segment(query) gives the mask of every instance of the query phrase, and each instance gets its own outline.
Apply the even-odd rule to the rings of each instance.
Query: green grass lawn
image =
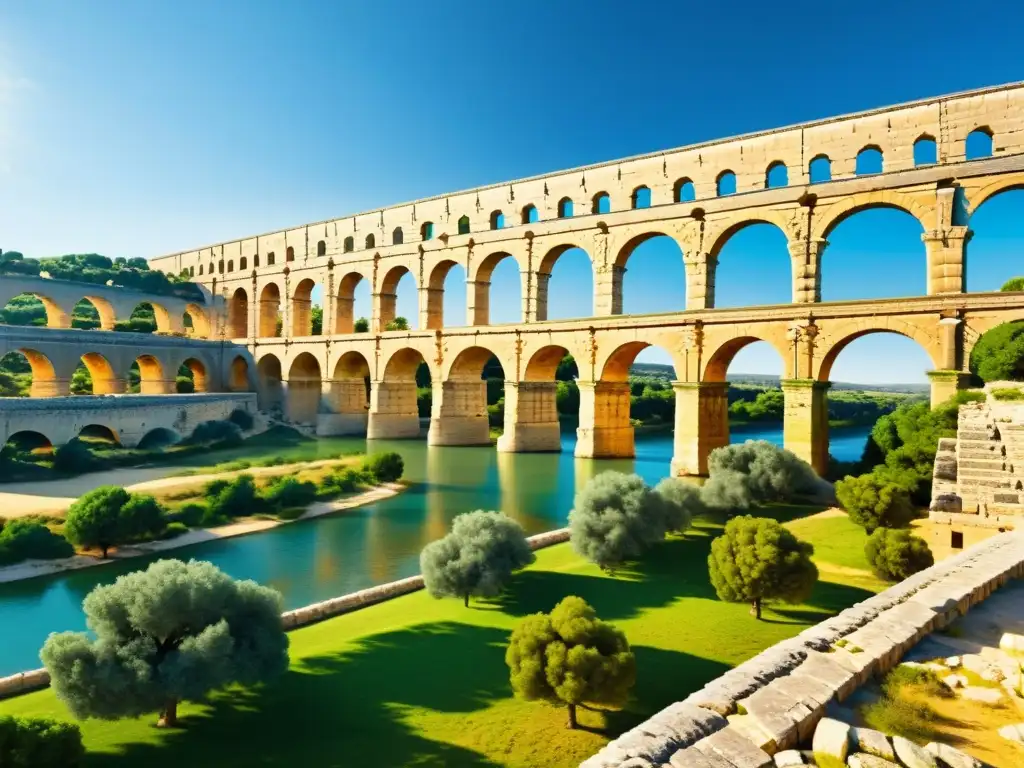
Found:
[[[377,766],[503,766],[556,768],[574,766],[614,736],[768,646],[830,616],[884,586],[865,572],[853,586],[825,569],[808,605],[768,607],[760,623],[748,615],[747,605],[718,602],[709,581],[706,560],[711,539],[720,532],[720,525],[703,521],[684,537],[675,537],[654,549],[635,567],[611,577],[577,557],[567,544],[540,551],[535,565],[518,575],[503,598],[462,606],[461,600],[434,600],[423,591],[291,633],[291,668],[284,678],[259,691],[236,688],[217,694],[207,704],[183,706],[181,730],[156,730],[155,715],[121,722],[88,721],[82,724],[91,766]],[[568,594],[580,595],[625,632],[636,652],[639,678],[628,709],[610,714],[580,710],[581,730],[567,731],[565,710],[512,698],[503,652],[510,630],[521,616],[548,609]],[[777,507],[771,511],[816,544],[819,558],[841,555],[848,569],[853,535],[861,529],[819,524],[809,508]],[[0,713],[68,718],[62,704],[48,690],[1,702]]]

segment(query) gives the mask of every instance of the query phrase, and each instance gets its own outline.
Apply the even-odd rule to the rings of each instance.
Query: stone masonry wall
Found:
[[[774,765],[772,755],[806,741],[832,701],[842,701],[870,677],[892,669],[908,649],[925,635],[950,623],[1011,579],[1024,575],[1024,533],[1004,533],[939,563],[809,629],[762,652],[624,734],[580,765],[584,768],[766,768]]]

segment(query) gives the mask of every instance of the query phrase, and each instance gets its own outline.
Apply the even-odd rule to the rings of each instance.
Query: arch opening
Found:
[[[265,338],[281,337],[282,333],[283,320],[281,314],[281,291],[276,283],[269,283],[261,290],[258,316],[259,320],[259,336]]]
[[[272,354],[267,354],[259,359],[257,363],[257,370],[261,408],[276,413],[280,412],[284,402],[284,391],[282,367],[279,358]]]
[[[573,202],[570,198],[566,197],[559,200],[557,214],[559,218],[571,218],[573,215]]]
[[[31,350],[13,351],[0,357],[0,397],[17,397],[42,396],[41,392],[36,394],[46,381],[51,389],[50,394],[55,394],[53,390],[55,376],[49,359],[39,353]],[[35,365],[31,362],[31,358],[35,359]]]
[[[924,134],[915,141],[913,147],[913,158],[915,167],[929,165],[933,165],[937,163],[937,147],[935,139],[930,135]]]
[[[883,172],[884,168],[883,154],[881,150],[878,146],[870,145],[860,150],[856,156],[855,169],[856,176],[879,174]]]
[[[421,239],[425,241],[429,241],[433,238],[434,230],[434,226],[433,222],[427,221],[422,224],[420,229]]]
[[[188,374],[191,374],[192,384],[192,392],[201,393],[210,391],[206,365],[201,361],[195,358],[188,358],[182,364],[179,373],[179,377],[183,376],[188,379]]]
[[[831,181],[832,177],[831,168],[831,159],[826,155],[818,155],[811,160],[808,167],[810,184],[814,184]]]
[[[781,304],[791,303],[793,296],[793,268],[787,236],[776,224],[760,221],[747,221],[736,225],[721,235],[712,247],[713,271],[713,307],[739,307]],[[756,282],[750,279],[750,275],[758,275]]]
[[[238,392],[250,391],[249,376],[249,365],[247,360],[243,357],[239,355],[232,360],[229,371],[229,387],[231,391]]]
[[[3,324],[14,326],[58,327],[68,327],[65,323],[66,317],[64,312],[57,303],[47,297],[37,294],[24,293],[13,297],[7,302],[0,314]]]
[[[517,260],[506,252],[497,252],[488,255],[480,262],[470,287],[472,292],[472,315],[466,319],[474,325],[522,322],[521,282]]]
[[[618,304],[622,314],[646,314],[686,310],[686,275],[682,250],[674,239],[662,233],[652,232],[638,236],[627,243],[617,257],[616,265],[625,269],[621,285],[621,294],[613,304],[613,308]]]
[[[91,330],[102,328],[106,330],[114,329],[116,320],[113,310],[109,302],[88,297],[83,297],[72,307],[71,327],[76,329]]]
[[[28,430],[23,430],[11,434],[0,449],[0,458],[3,462],[36,463],[53,461],[54,447],[49,438],[39,432]]]
[[[294,359],[289,369],[285,406],[286,418],[290,421],[301,424],[316,425],[318,414],[320,410],[320,402],[322,383],[320,364],[312,354],[304,351]]]
[[[631,207],[634,209],[643,209],[651,207],[651,191],[649,187],[642,185],[634,189],[631,195]]]
[[[92,449],[97,449],[101,450],[114,448],[120,446],[120,439],[116,431],[107,425],[99,424],[89,424],[81,428],[78,433],[77,439],[85,443]]]
[[[592,263],[589,254],[577,246],[567,244],[550,249],[541,262],[536,278],[536,316],[538,321],[556,319],[594,316],[594,276]],[[552,296],[556,297],[556,301],[551,301]]]
[[[211,334],[210,321],[205,311],[198,304],[191,303],[187,305],[182,320],[187,332],[190,328],[192,334],[202,338],[209,338]]]
[[[457,223],[457,230],[458,234],[463,235],[470,233],[470,220],[468,216],[464,215],[460,217]]]
[[[914,216],[901,208],[878,204],[855,209],[831,225],[826,234],[828,244],[821,259],[820,270],[821,299],[831,301],[919,296],[927,294],[927,267],[925,246],[921,239],[924,229]]]
[[[313,336],[323,335],[323,310],[322,303],[323,288],[311,278],[304,278],[297,284],[292,300],[292,337]]]
[[[674,188],[674,193],[673,198],[675,202],[690,202],[696,199],[694,182],[688,178],[683,178],[676,181]]]
[[[528,204],[522,209],[521,222],[523,224],[533,223],[539,221],[539,213],[536,207],[532,204]]]
[[[126,392],[128,381],[117,376],[111,364],[103,355],[93,352],[82,355],[80,364],[72,376],[71,385],[71,393],[75,395],[84,394],[102,395],[117,394]]]
[[[163,365],[152,355],[144,354],[137,358],[129,372],[129,390],[134,383],[135,390],[143,394],[164,394],[168,392],[168,384],[165,380]]]
[[[171,330],[170,316],[168,311],[163,306],[150,302],[141,302],[135,307],[127,320],[117,321],[114,326],[115,331],[142,333],[153,333],[158,330],[166,332]]]
[[[592,214],[606,214],[611,212],[610,196],[605,192],[599,192],[592,198]]]
[[[228,332],[233,339],[242,339],[248,337],[248,321],[249,307],[248,294],[244,288],[239,287],[233,292],[228,304]]]
[[[173,429],[158,427],[147,432],[138,443],[137,448],[141,450],[161,450],[177,444],[182,441],[182,436]]]
[[[468,325],[466,295],[466,271],[462,264],[451,261],[438,263],[432,272],[428,300],[431,306],[428,310],[428,328],[458,327]],[[440,317],[434,315],[436,307],[440,307]]]
[[[366,332],[370,330],[370,325],[369,321],[372,311],[369,280],[365,279],[362,274],[355,272],[350,272],[339,280],[335,314],[335,334],[346,334],[356,332]]]
[[[505,227],[504,214],[499,210],[495,210],[490,215],[490,228],[493,230],[498,230]]]
[[[965,157],[967,161],[991,157],[993,154],[993,133],[988,127],[981,127],[970,132],[966,138],[965,143]]]
[[[379,299],[380,315],[378,320],[381,331],[398,331],[418,328],[419,301],[415,276],[407,267],[400,265],[391,268],[386,274],[382,282]]]
[[[720,173],[716,180],[716,195],[721,196],[735,194],[737,190],[737,183],[735,174],[731,171],[727,170]]]
[[[788,167],[781,161],[775,161],[768,166],[765,177],[765,188],[778,188],[788,186]]]
[[[1024,218],[1024,184],[1018,187],[1011,187],[1000,191],[983,201],[972,213],[969,220],[970,230],[973,234],[967,246],[969,257],[965,259],[966,291],[1024,291],[1024,267],[1016,258],[1007,258],[1011,254],[1024,254],[1024,232],[1020,225]]]

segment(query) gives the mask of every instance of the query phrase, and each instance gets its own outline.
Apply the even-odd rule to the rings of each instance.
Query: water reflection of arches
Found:
[[[287,419],[296,423],[316,425],[319,410],[322,379],[319,362],[311,353],[304,352],[297,356],[292,363],[289,370],[285,408]]]

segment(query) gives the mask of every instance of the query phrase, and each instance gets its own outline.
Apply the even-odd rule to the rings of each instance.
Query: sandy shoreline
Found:
[[[307,520],[392,498],[406,488],[400,483],[386,483],[361,493],[335,500],[312,503],[303,516],[294,521],[280,521],[265,519],[242,520],[223,526],[205,529],[194,529],[176,538],[129,545],[115,549],[106,559],[96,556],[80,555],[58,560],[30,560],[0,568],[0,583],[6,583],[111,563],[121,560],[179,548],[208,541],[224,539],[265,531],[279,526]],[[166,479],[193,480],[199,476]]]

